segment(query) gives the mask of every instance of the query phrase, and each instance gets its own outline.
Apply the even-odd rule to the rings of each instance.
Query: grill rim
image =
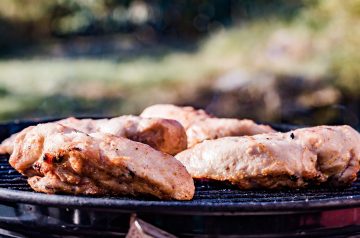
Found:
[[[50,206],[87,209],[114,211],[133,212],[150,212],[163,213],[216,215],[263,214],[305,213],[310,211],[315,212],[326,210],[334,210],[339,209],[360,207],[360,195],[349,196],[340,198],[330,198],[307,201],[291,201],[271,202],[221,203],[213,201],[200,202],[191,200],[189,201],[166,201],[142,200],[102,197],[90,197],[71,195],[45,194],[33,192],[12,190],[4,188],[0,188],[0,201],[18,203],[22,203],[46,206]]]
[[[99,210],[129,212],[150,212],[180,214],[217,215],[237,215],[245,214],[249,215],[270,214],[300,213],[349,208],[360,207],[360,194],[356,195],[341,196],[330,198],[322,198],[307,200],[286,201],[252,202],[237,202],[231,201],[227,202],[221,201],[217,201],[216,199],[204,201],[199,200],[179,201],[143,200],[131,198],[92,197],[81,196],[77,195],[51,195],[28,191],[15,190],[10,188],[0,188],[0,203],[5,202],[29,204],[47,206],[79,208],[93,210]],[[9,134],[14,133],[22,127],[59,120],[64,118],[38,118],[33,120],[20,120],[9,122],[0,122],[0,137],[9,136]],[[285,124],[275,124],[267,123],[275,129],[279,131],[287,131],[299,128],[304,126]],[[93,118],[95,119],[107,117],[98,117],[77,117],[80,118]]]

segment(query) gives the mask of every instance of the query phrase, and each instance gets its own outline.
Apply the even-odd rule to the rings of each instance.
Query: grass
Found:
[[[162,101],[173,101],[184,83],[191,84],[193,80],[197,80],[193,86],[197,87],[201,82],[200,77],[209,78],[213,70],[201,64],[194,64],[194,60],[187,55],[175,54],[156,60],[149,58],[142,58],[127,62],[115,62],[111,60],[92,60],[88,59],[72,60],[16,60],[0,62],[0,86],[3,92],[0,96],[0,119],[9,119],[21,116],[27,116],[55,114],[66,115],[74,113],[81,114],[87,110],[91,113],[117,114],[122,113],[137,113],[145,105]],[[110,101],[114,104],[118,100],[119,107],[110,106],[104,111],[100,110],[109,105],[96,102],[106,102]],[[122,101],[133,106],[121,107]],[[51,105],[57,109],[51,110]]]

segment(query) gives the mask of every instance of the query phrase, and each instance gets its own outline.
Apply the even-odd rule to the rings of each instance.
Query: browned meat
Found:
[[[295,130],[287,133],[273,133],[240,137],[229,137],[206,141],[178,154],[176,158],[183,163],[194,178],[211,179],[230,182],[244,189],[259,188],[276,188],[287,187],[296,188],[305,187],[311,184],[316,184],[326,183],[337,186],[348,185],[356,179],[360,160],[360,134],[349,126],[320,126]]]
[[[208,139],[214,139],[229,136],[235,136],[252,135],[273,132],[275,131],[269,126],[257,124],[251,120],[243,119],[243,120],[213,117],[205,112],[204,110],[196,110],[191,107],[180,107],[168,104],[160,104],[158,105],[154,105],[147,108],[141,114],[142,117],[156,117],[177,120],[184,126],[188,139],[188,147],[192,147],[196,144]]]
[[[158,151],[144,144],[104,133],[97,133],[87,134],[56,123],[49,123],[27,128],[16,136],[14,150],[9,161],[16,170],[29,177],[28,182],[34,190],[46,193],[59,193],[101,195],[152,195],[162,199],[169,199],[188,200],[192,198],[194,193],[194,185],[191,177],[182,164],[170,155]]]
[[[169,154],[173,155],[187,148],[187,139],[185,130],[178,122],[174,120],[154,118],[143,118],[135,116],[122,116],[117,118],[96,120],[88,119],[77,119],[73,117],[58,121],[58,123],[73,128],[86,133],[103,132],[111,134],[120,137],[125,137],[129,139],[147,144],[156,149]],[[16,136],[15,134],[1,143],[0,147],[0,153],[5,153],[12,154],[13,142]]]

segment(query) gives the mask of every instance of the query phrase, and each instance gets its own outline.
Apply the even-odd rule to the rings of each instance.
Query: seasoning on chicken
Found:
[[[155,118],[143,118],[135,116],[122,116],[117,118],[95,120],[91,119],[77,119],[72,117],[58,121],[60,124],[76,129],[85,133],[104,132],[120,137],[125,137],[129,139],[147,144],[156,149],[169,154],[173,155],[187,148],[187,139],[185,130],[178,122],[174,120]],[[12,154],[13,142],[16,136],[14,135],[3,141],[0,147],[0,153],[4,154],[5,153]]]
[[[225,118],[219,118],[213,117],[205,112],[204,110],[196,110],[191,107],[180,107],[168,104],[160,104],[158,105],[154,105],[147,108],[141,114],[142,117],[156,117],[177,120],[182,124],[186,131],[188,142],[188,147],[191,147],[207,139],[215,139],[228,136],[235,136],[252,135],[273,132],[275,131],[269,126],[257,124],[251,120],[243,119],[244,120]]]
[[[34,190],[46,193],[60,193],[94,195],[151,195],[163,199],[190,200],[194,194],[194,185],[191,177],[182,164],[170,155],[158,151],[147,145],[127,139],[104,133],[97,133],[87,134],[56,123],[50,123],[29,127],[19,133],[15,140],[14,149],[9,161],[14,168],[24,175],[29,177],[28,182]]]
[[[183,163],[194,178],[210,179],[214,180],[227,181],[243,189],[260,188],[280,188],[285,187],[298,188],[325,183],[335,186],[349,185],[356,180],[360,161],[360,134],[349,126],[320,126],[309,128],[300,129],[285,133],[273,133],[240,137],[229,137],[206,141],[178,154],[176,158]]]

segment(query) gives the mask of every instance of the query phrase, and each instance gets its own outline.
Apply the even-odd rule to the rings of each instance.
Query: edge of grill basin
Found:
[[[273,214],[296,213],[301,213],[310,211],[314,212],[316,211],[356,207],[360,206],[360,195],[340,198],[327,198],[314,201],[282,201],[278,202],[274,201],[270,202],[225,202],[209,201],[204,202],[195,200],[189,201],[159,201],[139,200],[127,198],[103,198],[76,196],[39,194],[34,192],[18,191],[0,188],[0,200],[5,202],[32,204],[45,206],[68,207],[85,209],[106,210],[110,212],[120,211],[127,212],[152,212],[161,213],[184,214],[238,215],[241,214]]]
[[[360,179],[354,182],[352,186],[344,188],[317,187],[305,189],[263,190],[241,190],[229,185],[217,182],[205,181],[196,181],[196,191],[194,199],[190,201],[162,201],[151,198],[115,197],[95,197],[68,195],[51,195],[33,192],[27,183],[25,178],[8,165],[8,156],[0,155],[0,204],[31,204],[52,207],[63,207],[93,210],[101,210],[109,212],[124,212],[182,214],[193,215],[191,214],[208,215],[234,215],[245,214],[249,215],[297,213],[313,212],[325,210],[360,207]],[[27,126],[43,122],[52,121],[57,119],[48,119],[50,120],[22,121],[0,124],[0,140],[3,139]],[[272,125],[276,130],[285,131],[298,128],[297,126],[287,125]]]

